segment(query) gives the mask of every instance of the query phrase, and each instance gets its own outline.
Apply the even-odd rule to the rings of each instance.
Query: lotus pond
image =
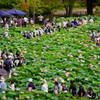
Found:
[[[86,98],[79,98],[71,97],[73,96],[69,93],[65,94],[63,92],[57,95],[50,93],[53,89],[54,84],[53,84],[52,80],[55,78],[60,77],[64,79],[67,86],[69,87],[69,80],[74,80],[78,89],[78,82],[81,82],[85,88],[92,87],[96,93],[100,90],[100,86],[99,88],[100,82],[100,48],[95,45],[93,41],[91,41],[89,36],[88,35],[88,30],[92,30],[96,32],[98,30],[100,30],[100,17],[93,17],[95,20],[95,22],[91,24],[92,23],[88,23],[88,24],[83,26],[79,26],[75,28],[65,29],[61,29],[61,32],[55,32],[52,34],[44,35],[40,37],[28,39],[25,38],[19,33],[23,30],[27,30],[31,27],[25,28],[10,28],[9,31],[10,35],[11,33],[11,37],[7,38],[8,37],[0,37],[0,49],[2,50],[6,49],[7,50],[14,50],[14,52],[19,51],[25,56],[26,60],[25,64],[21,67],[17,67],[15,71],[14,69],[13,72],[17,74],[15,76],[14,74],[11,78],[7,79],[7,84],[9,85],[10,80],[15,80],[15,86],[21,90],[14,91],[8,90],[4,93],[0,93],[0,100],[16,100],[14,99],[18,97],[21,100],[89,100]],[[41,91],[40,90],[40,79],[43,78],[47,80],[49,88],[49,93],[45,93]],[[36,86],[36,90],[32,92],[28,92],[26,89],[26,85],[27,81],[29,78],[33,78],[33,80]],[[59,18],[58,21],[61,21],[66,20],[65,18]],[[71,73],[70,74],[67,78],[65,74],[67,72]],[[0,29],[0,35],[5,30],[1,29]],[[32,27],[31,30],[33,29]],[[8,98],[3,98],[6,97]]]

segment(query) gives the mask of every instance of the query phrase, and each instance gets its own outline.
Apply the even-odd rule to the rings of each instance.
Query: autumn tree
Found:
[[[18,4],[20,7],[21,8],[25,11],[29,13],[30,17],[31,16],[36,13],[36,14],[41,13],[41,10],[39,9],[41,6],[41,0],[20,0],[19,4]]]

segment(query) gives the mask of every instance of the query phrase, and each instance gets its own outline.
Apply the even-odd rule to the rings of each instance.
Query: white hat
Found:
[[[31,78],[29,78],[28,81],[31,82],[34,80]]]
[[[13,53],[8,54],[11,56],[13,56]]]
[[[11,56],[10,54],[8,57],[9,59],[13,57]]]

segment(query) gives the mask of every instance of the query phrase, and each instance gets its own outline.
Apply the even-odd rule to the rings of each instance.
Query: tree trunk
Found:
[[[87,14],[89,15],[93,15],[93,0],[87,0]]]
[[[64,7],[66,12],[65,16],[67,17],[68,15],[69,9],[65,4]]]
[[[69,5],[68,17],[71,17],[72,15],[74,5],[72,6]]]
[[[72,12],[74,7],[75,1],[76,0],[70,0],[69,3],[69,10],[68,15],[69,17],[72,16]]]

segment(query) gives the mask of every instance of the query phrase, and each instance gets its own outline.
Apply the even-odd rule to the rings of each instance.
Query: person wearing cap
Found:
[[[46,80],[44,79],[43,78],[41,85],[41,90],[44,92],[48,92],[48,85]]]
[[[2,77],[0,80],[0,90],[1,92],[6,90],[7,88],[7,86],[5,82],[5,79]]]
[[[33,91],[35,88],[35,86],[33,82],[32,83],[33,79],[31,78],[29,78],[28,81],[27,90],[29,91]]]

